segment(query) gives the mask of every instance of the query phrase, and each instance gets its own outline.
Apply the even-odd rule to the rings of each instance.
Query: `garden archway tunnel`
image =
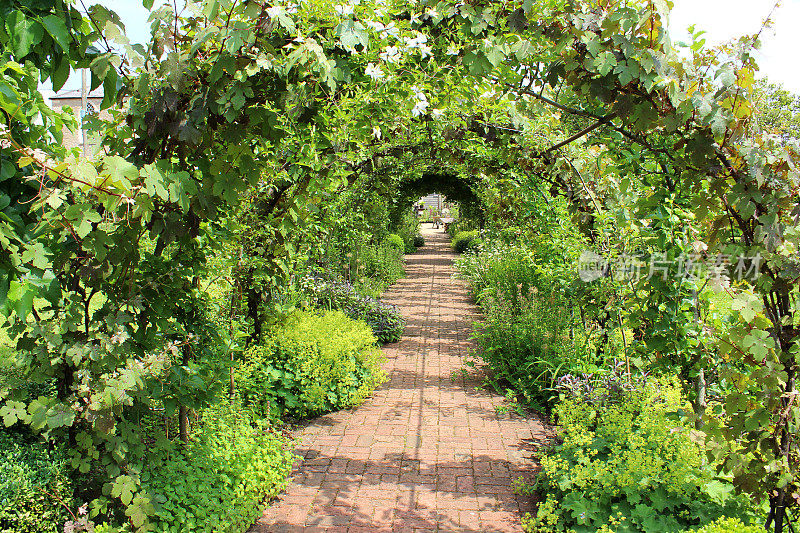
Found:
[[[725,431],[712,432],[730,471],[747,471],[736,487],[761,499],[769,491],[770,522],[780,531],[800,478],[795,420],[800,329],[797,196],[800,146],[758,128],[753,37],[709,54],[699,40],[687,48],[674,45],[667,31],[669,3],[658,0],[471,2],[355,2],[339,9],[306,2],[292,10],[250,2],[197,1],[185,16],[164,7],[154,18],[150,48],[127,48],[130,61],[91,46],[99,38],[117,40],[124,29],[105,7],[83,14],[63,0],[35,3],[13,0],[2,7],[13,31],[4,32],[0,133],[0,310],[10,323],[9,334],[24,355],[14,373],[21,383],[56,382],[45,402],[21,386],[1,398],[5,424],[23,423],[79,446],[80,468],[110,465],[106,481],[127,496],[115,501],[118,514],[148,520],[151,496],[137,478],[150,437],[131,415],[157,407],[176,412],[183,444],[189,444],[189,410],[213,405],[221,353],[232,353],[234,335],[259,341],[261,325],[279,314],[269,294],[288,289],[314,252],[340,230],[341,257],[348,257],[350,243],[384,233],[388,211],[406,207],[425,193],[436,191],[487,217],[490,231],[516,221],[550,247],[535,260],[549,258],[562,228],[528,208],[543,199],[542,213],[553,219],[575,213],[591,226],[560,249],[572,252],[595,234],[611,258],[646,249],[650,256],[683,257],[699,250],[765,259],[757,283],[732,288],[735,330],[700,328],[698,290],[683,280],[651,276],[629,290],[615,285],[574,295],[581,309],[617,307],[621,336],[629,323],[650,331],[623,344],[659,369],[666,360],[693,375],[699,424],[723,419],[705,417],[707,378],[722,365],[736,383],[759,383],[759,388],[726,390],[726,405],[758,406],[753,410],[731,409]],[[105,94],[103,110],[117,102],[121,109],[97,124],[103,147],[94,159],[79,159],[54,141],[66,120],[48,107],[38,88],[48,79],[63,86],[71,69],[87,66]],[[230,270],[229,300],[214,304],[198,282],[215,259]],[[527,187],[534,177],[571,210]],[[557,271],[572,257],[559,258],[540,270]],[[215,239],[236,252],[220,258]],[[165,354],[152,364],[142,364],[142,354]],[[215,321],[224,307],[230,309],[223,328]],[[364,201],[364,191],[393,204]],[[93,357],[100,345],[109,355]]]
[[[451,172],[423,172],[422,174],[401,184],[396,194],[396,201],[394,205],[393,219],[398,217],[414,203],[419,199],[429,194],[436,193],[442,194],[450,202],[458,203],[461,214],[469,218],[482,221],[484,217],[484,211],[483,202],[475,190],[475,184],[459,174]]]

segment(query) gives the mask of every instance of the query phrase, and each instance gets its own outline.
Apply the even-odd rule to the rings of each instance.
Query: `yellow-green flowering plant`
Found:
[[[679,531],[711,523],[721,517],[747,518],[749,506],[746,499],[735,495],[732,482],[716,475],[714,466],[705,461],[702,447],[691,438],[692,427],[676,414],[689,408],[676,379],[672,378],[633,377],[618,367],[597,380],[585,377],[586,386],[563,388],[566,392],[554,411],[560,426],[558,443],[541,458],[542,472],[537,480],[538,488],[546,497],[534,516],[526,520],[526,530],[530,532],[559,531],[593,532],[598,531]]]

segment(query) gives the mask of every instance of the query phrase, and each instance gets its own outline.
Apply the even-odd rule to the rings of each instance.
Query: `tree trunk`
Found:
[[[695,390],[696,396],[694,402],[694,409],[696,418],[695,421],[695,428],[699,430],[704,426],[704,418],[707,405],[706,398],[706,383],[704,369],[700,368],[695,379]]]
[[[241,298],[241,289],[242,287],[241,278],[239,274],[242,268],[243,253],[244,253],[243,247],[240,247],[239,254],[239,263],[234,270],[233,282],[231,292],[231,299],[229,313],[229,342],[233,345],[233,334],[234,328],[233,324],[236,317]],[[235,371],[234,367],[235,361],[235,353],[232,348],[230,351],[231,365],[229,379],[229,396],[231,400],[235,397]]]
[[[702,366],[702,355],[698,352],[699,368],[694,384],[695,386],[695,398],[693,402],[693,407],[696,418],[695,421],[695,429],[700,430],[704,425],[704,418],[707,405],[706,396],[707,386],[704,369]],[[699,292],[693,289],[694,306],[693,310],[695,319],[699,325],[702,323],[700,308]],[[700,352],[705,349],[702,343],[698,343]]]
[[[189,430],[188,409],[184,406],[180,406],[179,411],[179,437],[181,441],[186,445],[189,441]]]
[[[248,316],[253,322],[253,339],[256,343],[260,341],[262,334],[262,326],[259,314],[259,296],[257,291],[252,286],[252,281],[247,288],[247,302]]]

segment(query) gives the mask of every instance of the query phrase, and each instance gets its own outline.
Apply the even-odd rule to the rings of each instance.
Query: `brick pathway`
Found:
[[[383,299],[400,306],[409,321],[402,341],[385,347],[389,381],[360,407],[318,417],[296,432],[300,440],[297,452],[304,457],[288,489],[252,528],[250,533],[316,531],[361,533],[392,532],[492,532],[521,531],[519,515],[531,509],[529,500],[513,495],[510,482],[520,475],[530,479],[534,466],[530,454],[547,435],[547,428],[537,419],[497,413],[494,407],[505,403],[501,397],[476,388],[479,382],[462,373],[464,358],[473,346],[469,338],[472,323],[478,315],[464,284],[451,278],[453,254],[443,233],[427,231],[427,246],[407,258],[407,276],[386,293]]]

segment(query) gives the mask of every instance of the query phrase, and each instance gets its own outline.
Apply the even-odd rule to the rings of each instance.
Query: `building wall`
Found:
[[[429,208],[435,210],[439,210],[444,207],[444,200],[441,195],[437,193],[433,193],[419,200],[423,203],[426,209]]]

